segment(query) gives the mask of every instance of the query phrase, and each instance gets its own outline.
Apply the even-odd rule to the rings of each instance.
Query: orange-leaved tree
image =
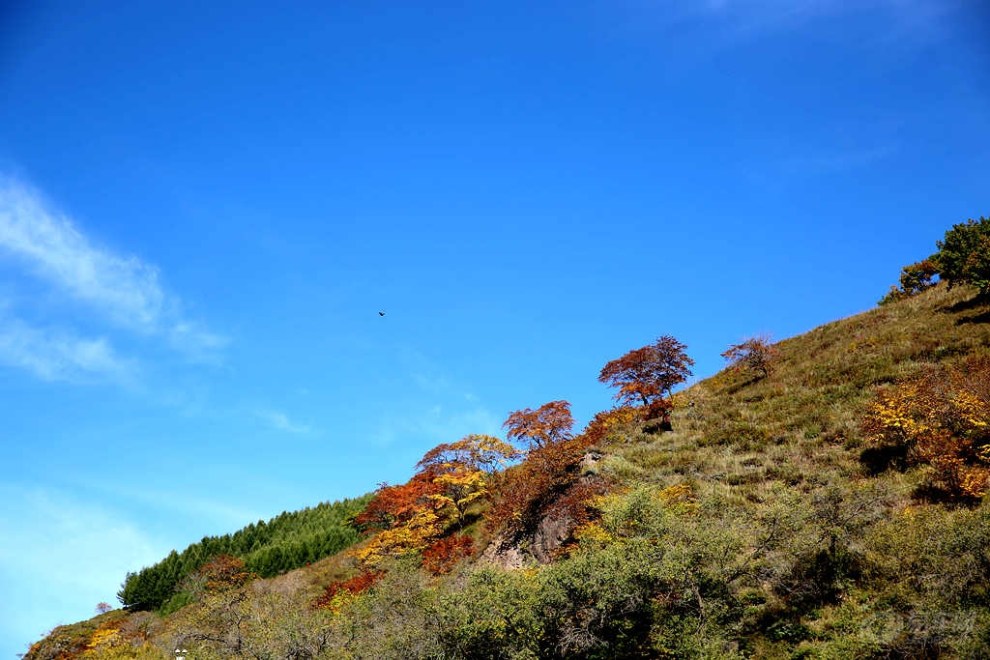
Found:
[[[444,443],[427,452],[417,465],[421,473],[432,479],[432,483],[438,488],[438,492],[430,496],[441,518],[454,523],[462,527],[468,507],[474,502],[488,495],[490,485],[494,476],[511,462],[521,457],[521,453],[513,446],[493,436],[478,434],[471,434],[453,443]]]
[[[756,378],[764,378],[769,376],[772,372],[777,355],[777,350],[768,336],[758,336],[747,339],[740,343],[731,346],[720,355],[730,363],[730,368],[737,371],[746,371]]]
[[[507,471],[492,499],[492,506],[485,514],[489,528],[494,531],[501,530],[512,534],[533,529],[544,516],[548,507],[555,503],[577,483],[580,475],[578,467],[588,447],[585,437],[580,436],[570,439],[535,447],[528,452],[526,460]]]
[[[385,575],[381,571],[371,570],[364,570],[358,574],[348,579],[333,582],[325,588],[323,594],[314,601],[313,606],[319,609],[326,609],[336,613],[353,597],[359,595],[371,587]]]
[[[590,445],[605,442],[614,431],[637,421],[640,417],[640,411],[634,407],[626,406],[619,406],[606,411],[599,411],[582,432],[581,437]]]
[[[518,458],[519,452],[509,444],[490,436],[470,435],[454,443],[444,443],[430,450],[417,465],[418,471],[406,484],[393,486],[382,484],[365,510],[355,520],[365,528],[380,530],[367,544],[355,553],[365,565],[373,566],[385,558],[423,551],[454,528],[462,529],[472,504],[488,496],[491,477],[499,468]]]
[[[434,482],[432,475],[419,471],[407,483],[399,485],[382,484],[364,511],[355,518],[355,522],[366,529],[378,530],[369,543],[355,552],[359,560],[368,565],[375,565],[387,557],[419,551],[428,546],[430,541],[442,533],[442,525],[434,505],[434,497],[441,492],[440,486]]]
[[[545,404],[534,410],[528,408],[512,412],[503,424],[508,438],[512,440],[525,442],[532,448],[537,448],[557,443],[572,438],[571,432],[574,422],[570,409],[570,403],[565,400],[557,400]]]
[[[644,415],[647,419],[661,418],[665,424],[669,425],[669,415],[672,408],[671,393],[675,386],[686,381],[692,373],[690,368],[695,362],[685,353],[686,346],[671,336],[666,335],[659,338],[652,344],[631,351],[621,357],[607,363],[600,372],[599,381],[619,389],[614,398],[622,404],[630,405],[641,404]]]
[[[525,409],[511,413],[504,424],[509,438],[527,443],[530,447],[525,461],[507,471],[494,496],[491,508],[486,513],[489,527],[511,535],[533,529],[552,507],[580,510],[584,491],[578,494],[579,476],[578,466],[590,443],[586,435],[574,436],[571,431],[573,424],[569,402],[561,400],[548,403],[535,410]],[[577,518],[573,511],[556,512],[566,517]]]
[[[434,495],[440,492],[440,487],[433,482],[432,475],[421,471],[416,474],[405,484],[393,485],[381,483],[374,496],[362,513],[355,517],[355,521],[361,528],[384,530],[406,524],[431,502]]]
[[[891,286],[887,294],[878,303],[883,305],[910,297],[918,294],[937,285],[939,281],[935,280],[939,273],[939,267],[934,257],[930,257],[903,267],[900,276],[900,286]]]

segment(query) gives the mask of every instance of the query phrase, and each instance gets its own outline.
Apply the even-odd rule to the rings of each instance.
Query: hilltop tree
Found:
[[[673,388],[687,379],[692,373],[690,368],[695,362],[685,353],[686,345],[666,334],[651,344],[631,351],[619,358],[608,362],[600,372],[599,381],[617,389],[616,400],[625,405],[641,404],[647,419],[661,418],[665,426],[669,426],[669,414],[672,407],[670,397]]]
[[[882,305],[913,296],[934,286],[938,283],[934,278],[939,274],[939,268],[934,256],[903,267],[900,278],[900,286],[892,286],[886,295],[878,302]]]
[[[777,350],[768,337],[761,336],[748,339],[741,343],[730,346],[721,356],[729,362],[732,370],[748,371],[757,378],[764,378],[769,376],[773,369],[773,363],[777,355]]]
[[[935,286],[934,278],[938,275],[938,266],[932,258],[927,258],[916,263],[903,267],[900,279],[901,290],[908,295],[914,295]]]
[[[531,448],[537,448],[565,441],[573,437],[571,431],[574,421],[570,411],[570,403],[564,399],[547,403],[535,410],[528,408],[511,413],[503,425],[506,430],[506,434],[509,439],[528,443]]]
[[[943,240],[936,242],[939,250],[934,257],[940,276],[948,282],[950,287],[960,283],[968,283],[976,286],[982,296],[990,295],[990,218],[981,217],[978,221],[971,219],[955,225],[947,231]]]

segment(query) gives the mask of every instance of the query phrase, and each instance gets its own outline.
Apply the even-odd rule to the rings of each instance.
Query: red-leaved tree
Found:
[[[424,568],[434,575],[441,575],[449,573],[460,559],[470,556],[474,552],[473,541],[471,537],[463,534],[455,534],[440,539],[424,551],[422,557],[422,564]]]
[[[428,451],[417,465],[418,471],[407,483],[400,485],[381,485],[363,512],[354,519],[357,524],[367,530],[376,532],[367,543],[355,551],[355,556],[367,567],[378,565],[382,559],[424,551],[446,536],[454,529],[460,530],[481,512],[479,505],[489,497],[491,487],[500,480],[498,471],[520,456],[520,452],[510,444],[492,436],[473,434],[452,443],[443,443]],[[456,554],[449,548],[444,561]]]
[[[334,582],[327,586],[322,594],[313,604],[314,608],[338,611],[348,596],[358,595],[369,589],[383,577],[384,572],[375,570],[364,570],[358,574],[348,579]]]
[[[569,440],[572,436],[571,430],[574,423],[570,410],[570,403],[565,400],[560,400],[547,403],[535,410],[528,408],[511,413],[503,425],[506,430],[507,437],[511,440],[526,442],[531,448],[537,448]]]
[[[621,357],[607,363],[600,372],[599,381],[619,389],[615,397],[621,404],[630,405],[641,404],[646,418],[651,419],[661,418],[668,425],[672,405],[670,399],[672,389],[692,374],[690,368],[695,363],[685,352],[686,346],[671,336],[662,336],[652,344],[633,350]]]
[[[432,499],[441,492],[441,487],[434,482],[432,473],[419,472],[406,483],[398,485],[380,484],[374,497],[362,513],[355,518],[355,522],[361,527],[385,530],[406,523],[416,516],[422,509],[431,506]]]
[[[755,378],[766,378],[771,374],[777,355],[777,350],[768,336],[759,336],[750,338],[738,344],[730,346],[721,356],[729,362],[731,369],[739,371],[747,371]]]

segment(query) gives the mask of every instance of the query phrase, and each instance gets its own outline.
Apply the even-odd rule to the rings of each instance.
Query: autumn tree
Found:
[[[456,534],[440,539],[423,552],[422,561],[423,567],[434,575],[442,575],[450,572],[458,561],[471,555],[474,551],[473,541],[471,537],[463,534]]]
[[[721,356],[729,362],[732,370],[745,371],[757,378],[764,378],[769,376],[773,369],[773,364],[777,356],[777,350],[768,337],[761,336],[748,339],[738,344],[730,346]]]
[[[511,413],[504,424],[509,438],[529,444],[526,460],[506,471],[504,479],[492,497],[492,505],[486,513],[489,528],[510,535],[531,531],[553,508],[562,519],[579,520],[587,493],[580,477],[579,465],[589,446],[595,439],[587,431],[578,436],[572,434],[573,420],[568,402],[561,400],[547,403],[535,410],[525,409]],[[614,415],[600,414],[596,419],[602,435],[609,428],[627,418],[628,408]]]
[[[537,448],[561,442],[573,437],[571,432],[574,422],[570,409],[570,403],[565,400],[558,400],[549,402],[534,410],[528,408],[512,412],[503,424],[508,438],[512,440],[525,442],[532,448]]]
[[[934,257],[930,257],[923,260],[903,267],[900,278],[900,286],[892,286],[886,295],[878,303],[883,305],[913,296],[937,285],[938,266]]]
[[[406,523],[413,518],[424,505],[430,502],[433,495],[439,493],[439,487],[434,483],[431,475],[420,471],[404,484],[392,485],[385,483],[380,484],[369,504],[355,519],[357,525],[365,529],[388,529]]]
[[[503,469],[509,464],[521,457],[521,453],[511,445],[493,436],[477,434],[472,434],[452,443],[443,443],[428,451],[416,466],[422,472],[439,472],[448,471],[457,467],[462,467],[491,474]]]
[[[322,595],[312,604],[315,608],[329,610],[336,613],[353,597],[366,591],[381,579],[385,573],[375,570],[364,570],[353,577],[343,580],[333,582],[326,587]]]
[[[417,465],[421,473],[432,479],[432,483],[439,491],[429,496],[441,517],[462,527],[469,507],[474,502],[487,496],[493,476],[513,461],[521,457],[521,452],[511,445],[493,436],[473,434],[452,443],[443,443],[427,452]]]
[[[640,418],[640,413],[636,408],[628,406],[620,406],[604,411],[599,411],[580,434],[588,445],[593,445],[607,441],[610,435],[614,434],[617,430],[636,421]]]
[[[909,296],[918,294],[936,285],[935,279],[938,275],[938,266],[933,258],[927,258],[917,262],[903,267],[900,279],[900,287],[902,292]]]
[[[579,465],[588,448],[588,438],[584,435],[536,447],[530,450],[525,461],[507,470],[504,480],[492,497],[492,504],[485,514],[490,530],[512,534],[533,530],[546,515],[549,507],[558,506],[580,508],[581,497],[566,497],[581,482]],[[564,517],[576,518],[571,512]]]
[[[256,576],[246,569],[244,561],[240,558],[224,554],[214,558],[198,569],[198,575],[203,578],[205,589],[219,591],[240,587]]]
[[[360,524],[372,524],[380,530],[366,544],[355,552],[356,557],[367,566],[374,566],[387,557],[394,557],[421,551],[442,534],[444,526],[433,497],[441,492],[440,486],[427,476],[419,474],[405,484],[393,486],[385,485],[380,487],[365,513],[355,520]]]
[[[646,419],[662,418],[664,425],[669,426],[669,416],[672,406],[670,398],[673,388],[687,379],[692,373],[690,368],[695,363],[685,352],[686,346],[671,336],[667,335],[659,338],[652,344],[631,351],[619,358],[608,362],[600,372],[599,381],[619,389],[615,397],[621,404],[630,405],[641,404]]]
[[[862,428],[874,444],[863,456],[887,456],[908,466],[924,468],[926,486],[921,493],[955,500],[977,501],[990,490],[990,357],[972,357],[950,368],[932,368],[921,375],[880,391],[868,409]]]
[[[454,443],[444,443],[428,451],[417,465],[418,471],[406,484],[392,486],[383,483],[365,510],[356,519],[357,524],[380,531],[355,555],[367,565],[373,566],[386,557],[404,555],[425,550],[453,529],[462,529],[474,504],[488,496],[493,473],[519,456],[518,450],[497,438],[484,435],[469,435]]]

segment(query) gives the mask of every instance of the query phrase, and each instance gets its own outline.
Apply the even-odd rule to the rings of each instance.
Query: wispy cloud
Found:
[[[166,296],[159,282],[158,269],[132,256],[122,256],[97,246],[77,228],[68,217],[50,209],[37,192],[15,181],[8,179],[0,183],[0,248],[27,266],[35,275],[103,313],[116,323],[151,331],[158,327],[165,313]]]
[[[42,378],[71,380],[84,373],[116,375],[131,371],[134,361],[120,357],[108,337],[112,331],[123,331],[142,338],[156,338],[169,348],[194,361],[216,361],[227,339],[210,331],[202,323],[185,317],[181,300],[162,286],[159,268],[134,256],[119,253],[95,242],[68,216],[58,211],[36,190],[16,179],[0,176],[0,258],[14,266],[23,281],[41,282],[59,303],[58,315],[64,317],[73,306],[60,303],[70,302],[86,309],[84,326],[91,327],[95,322],[105,324],[101,337],[86,337],[76,324],[63,322],[60,328],[42,328],[12,314],[0,315],[0,361],[29,371]]]
[[[168,343],[171,348],[183,354],[194,361],[214,363],[218,361],[222,350],[230,342],[227,338],[221,335],[211,332],[199,323],[194,321],[178,320],[171,325],[167,332]]]
[[[255,416],[262,420],[272,427],[280,431],[296,434],[306,434],[311,432],[312,427],[308,425],[298,423],[293,421],[284,413],[276,410],[266,409],[262,409],[254,411]]]
[[[127,381],[135,375],[136,364],[118,356],[105,338],[85,339],[63,332],[34,328],[17,319],[4,320],[0,316],[0,363],[27,370],[43,380],[54,381],[79,381],[98,380]]]

